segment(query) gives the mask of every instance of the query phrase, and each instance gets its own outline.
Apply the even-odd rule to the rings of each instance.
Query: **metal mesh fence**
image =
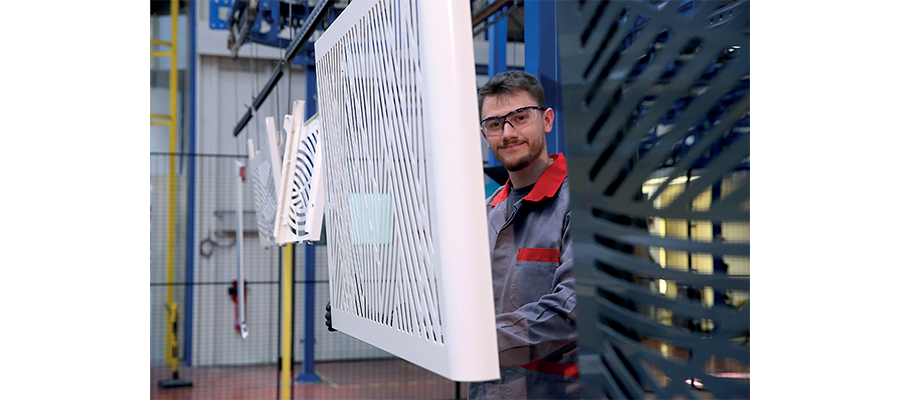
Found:
[[[262,248],[258,239],[252,186],[247,179],[242,184],[243,231],[238,233],[237,198],[238,172],[236,161],[246,164],[247,156],[229,155],[150,153],[151,208],[150,222],[150,372],[151,398],[280,398],[280,379],[283,252],[281,247]],[[324,325],[324,307],[328,299],[326,244],[310,245],[296,243],[293,247],[292,398],[391,398],[440,399],[459,398],[466,388],[340,332],[327,332]],[[172,300],[177,306],[178,378],[191,383],[190,387],[162,388],[158,383],[173,379],[174,368],[166,363],[166,335],[173,329],[167,322],[167,310]],[[237,327],[237,235],[242,235],[248,337],[242,338]],[[306,348],[305,323],[313,322],[314,338],[310,349]],[[173,157],[175,162],[174,188],[170,189],[169,165]],[[310,350],[315,360],[304,368],[304,353]],[[307,263],[315,269],[314,279],[306,280]],[[307,305],[306,290],[314,290],[313,304]],[[174,213],[173,226],[169,230],[169,211]],[[306,257],[309,250],[314,250],[314,257]]]

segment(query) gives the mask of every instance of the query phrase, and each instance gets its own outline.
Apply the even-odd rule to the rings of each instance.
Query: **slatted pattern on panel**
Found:
[[[318,56],[317,68],[323,128],[325,132],[326,197],[330,200],[325,216],[328,232],[349,232],[349,235],[329,235],[329,255],[333,293],[338,294],[333,307],[426,340],[442,344],[441,318],[438,308],[438,291],[434,268],[433,236],[430,224],[421,92],[418,85],[421,79],[418,52],[416,1],[386,1],[375,4],[327,53]]]
[[[274,233],[277,210],[276,178],[273,173],[272,164],[269,157],[268,141],[263,141],[260,151],[251,151],[248,169],[249,178],[253,185],[254,201],[258,233],[261,245],[267,247],[276,243]]]
[[[314,182],[314,171],[317,166],[317,155],[321,147],[321,136],[318,123],[306,123],[301,131],[301,138],[291,155],[295,158],[291,182],[291,196],[289,225],[294,234],[302,237],[308,234],[306,225],[314,210],[313,186],[319,182]]]
[[[301,158],[298,154],[300,145],[304,138],[302,128],[305,117],[303,109],[305,102],[297,99],[293,104],[293,113],[284,116],[284,128],[287,132],[284,155],[281,164],[281,169],[279,185],[276,190],[279,197],[276,219],[276,240],[279,244],[292,243],[300,241],[304,233],[302,229],[305,221],[297,221],[301,216],[292,211],[292,207],[298,200],[294,189],[297,173],[298,163]]]
[[[560,49],[577,268],[580,362],[585,398],[700,397],[697,387],[718,398],[749,398],[749,187],[750,136],[749,131],[749,1],[580,1],[559,3]]]

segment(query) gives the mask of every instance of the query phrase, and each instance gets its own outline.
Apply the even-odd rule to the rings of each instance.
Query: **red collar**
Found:
[[[522,199],[525,200],[537,202],[554,196],[565,179],[568,173],[566,159],[562,153],[557,153],[548,156],[553,162],[541,175],[528,195]],[[496,195],[493,200],[491,206],[495,206],[507,198],[511,188],[511,181],[508,179],[501,192]]]

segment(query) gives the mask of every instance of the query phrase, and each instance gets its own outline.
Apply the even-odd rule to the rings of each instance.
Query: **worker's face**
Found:
[[[529,110],[534,113],[535,119],[526,125],[520,124],[513,126],[509,123],[516,124],[516,121],[503,122],[502,132],[492,135],[482,129],[482,133],[488,143],[490,150],[498,161],[509,171],[517,171],[523,169],[546,153],[546,134],[551,131],[554,117],[553,110],[549,108],[545,110]],[[481,120],[491,117],[502,117],[513,111],[524,107],[537,106],[537,102],[526,91],[518,91],[508,95],[490,96],[485,97],[483,102]]]

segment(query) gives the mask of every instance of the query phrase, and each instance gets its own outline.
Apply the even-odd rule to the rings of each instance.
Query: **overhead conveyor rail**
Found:
[[[506,6],[512,3],[519,3],[519,0],[497,0],[488,4],[479,10],[473,13],[472,20],[472,24],[474,28],[476,26],[487,19],[492,15]]]
[[[300,29],[300,35],[294,38],[288,47],[285,57],[279,61],[266,84],[254,98],[251,107],[245,113],[234,129],[233,136],[239,135],[253,117],[254,113],[264,102],[283,75],[283,67],[290,64],[293,59],[297,56],[307,43],[316,29],[322,22],[330,9],[334,6],[335,0],[322,0],[317,3]],[[497,0],[474,12],[472,16],[472,23],[473,29],[477,29],[474,34],[480,33],[523,4],[521,0]],[[508,6],[510,6],[504,13],[492,21],[487,21],[489,17]],[[232,55],[236,55],[236,48],[242,43],[237,41]]]

